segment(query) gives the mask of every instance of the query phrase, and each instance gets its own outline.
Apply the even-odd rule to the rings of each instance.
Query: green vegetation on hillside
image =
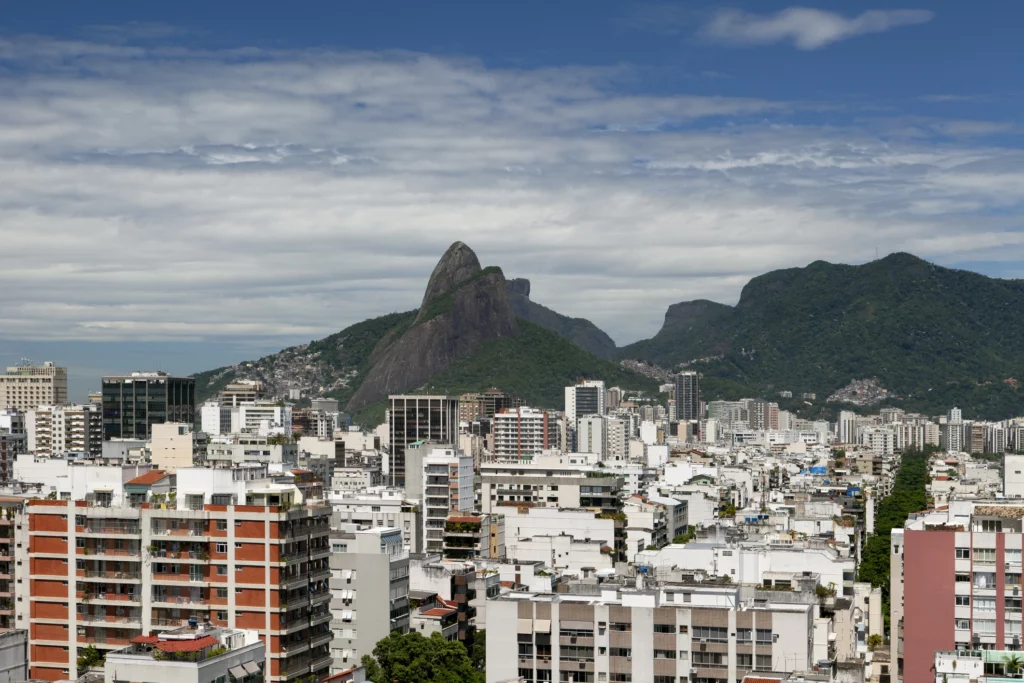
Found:
[[[424,390],[455,394],[480,391],[493,386],[521,397],[531,407],[562,409],[564,402],[564,387],[582,379],[602,379],[609,386],[656,392],[658,388],[657,382],[646,377],[627,371],[617,364],[597,358],[562,336],[522,319],[518,319],[521,330],[520,336],[503,338],[489,342],[478,352],[470,357],[458,360],[445,372],[432,378]]]
[[[882,587],[883,612],[888,622],[890,579],[890,539],[892,529],[902,527],[910,514],[924,510],[927,505],[926,485],[929,457],[937,449],[930,447],[925,451],[906,451],[901,458],[900,467],[891,494],[878,504],[875,516],[875,532],[865,543],[858,572],[858,580],[869,582],[875,587]]]
[[[670,308],[664,328],[654,338],[619,349],[619,357],[645,360],[669,368],[696,358],[708,359],[694,366],[707,376],[732,380],[768,397],[780,390],[817,393],[819,402],[854,379],[877,377],[881,384],[901,397],[890,403],[911,410],[938,414],[957,404],[973,417],[1000,419],[1020,413],[1024,398],[1009,378],[1024,380],[1024,319],[1018,313],[1024,305],[1024,281],[992,279],[972,272],[942,268],[907,254],[896,254],[858,267],[815,262],[806,267],[776,271],[751,279],[734,308],[699,301]]]
[[[324,367],[324,383],[330,383],[338,376],[348,373],[355,373],[350,380],[348,386],[328,393],[330,397],[338,399],[343,406],[357,388],[370,364],[371,355],[378,342],[393,329],[414,319],[417,311],[400,313],[394,313],[360,322],[338,332],[304,346],[292,347],[253,362],[240,364],[237,369],[230,367],[220,368],[195,374],[197,401],[203,401],[215,395],[229,383],[237,379],[266,379],[261,375],[274,368],[283,367],[300,358],[313,358]],[[248,364],[260,369],[247,368]]]

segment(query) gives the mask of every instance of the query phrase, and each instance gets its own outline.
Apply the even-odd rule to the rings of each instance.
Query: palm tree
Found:
[[[1004,668],[1007,674],[1011,676],[1017,675],[1024,667],[1024,658],[1017,654],[1013,654],[1004,656]]]

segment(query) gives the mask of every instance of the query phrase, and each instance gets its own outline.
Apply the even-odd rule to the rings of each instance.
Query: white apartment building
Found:
[[[5,374],[0,375],[0,409],[12,408],[24,411],[41,406],[63,405],[68,402],[67,369],[62,367],[56,367],[53,362],[46,362],[41,366],[18,366],[8,367]]]
[[[598,455],[600,460],[604,460],[607,445],[607,421],[605,417],[597,414],[580,417],[576,422],[577,428],[576,436],[575,451],[582,453],[593,453]]]
[[[529,463],[482,463],[480,467],[481,491],[481,512],[504,512],[504,508],[522,506],[564,508],[585,508],[603,511],[617,511],[620,506],[619,496],[624,480],[597,467],[589,454],[542,455]]]
[[[363,528],[395,528],[400,530],[405,548],[413,553],[422,552],[421,536],[422,516],[418,505],[406,499],[406,490],[379,486],[360,490],[335,489],[328,495],[328,501],[332,508],[332,527],[337,528],[347,525],[354,525]]]
[[[544,451],[555,447],[559,438],[558,426],[554,416],[547,412],[523,406],[515,408],[504,409],[495,414],[492,422],[493,428],[493,454],[496,459],[505,461],[512,460],[528,460],[540,455]]]
[[[179,468],[189,467],[193,466],[194,452],[194,435],[189,424],[168,422],[170,423],[153,424],[151,428],[151,437],[149,441],[150,459],[154,466],[173,473]]]
[[[103,428],[101,406],[90,404],[88,405],[41,405],[26,411],[25,423],[28,440],[28,450],[42,456],[49,457],[59,456],[68,453],[84,453],[98,457],[102,452]]]
[[[257,402],[238,405],[232,412],[232,432],[248,432],[263,436],[278,435],[292,436],[292,406],[268,401]]]
[[[208,436],[217,436],[230,433],[232,422],[232,411],[231,407],[216,400],[211,400],[204,403],[200,408],[200,417],[201,431],[205,432]]]
[[[207,445],[206,460],[214,467],[230,467],[247,462],[278,463],[285,465],[295,465],[297,461],[297,445],[290,443],[271,443],[269,437],[255,434],[232,434],[213,438]]]
[[[445,445],[417,442],[406,447],[405,452],[406,491],[408,496],[420,501],[422,512],[422,537],[423,551],[429,553],[439,553],[443,551],[444,530],[448,513],[452,511],[472,511],[474,506],[473,459],[449,445]]]
[[[875,455],[882,456],[893,455],[895,447],[895,435],[893,430],[886,427],[868,427],[860,429],[860,444],[870,449]]]

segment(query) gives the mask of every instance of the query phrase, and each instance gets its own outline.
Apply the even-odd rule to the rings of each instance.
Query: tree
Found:
[[[104,657],[94,646],[90,645],[80,650],[77,660],[77,665],[78,669],[86,669],[102,665],[104,661]]]
[[[867,639],[867,645],[870,650],[874,650],[880,647],[883,643],[883,637],[879,634],[870,634]]]
[[[484,683],[484,674],[476,669],[465,647],[457,641],[447,641],[438,633],[434,633],[427,639],[415,631],[404,635],[396,631],[377,643],[371,655],[363,655],[362,663],[366,670],[367,680],[377,683]]]
[[[486,662],[486,630],[476,630],[473,645],[470,652],[470,658],[474,669],[482,673],[485,672]]]
[[[1003,661],[1005,670],[1008,675],[1013,676],[1018,675],[1021,670],[1024,669],[1024,660],[1019,654],[1013,654],[1011,655],[1006,655]]]

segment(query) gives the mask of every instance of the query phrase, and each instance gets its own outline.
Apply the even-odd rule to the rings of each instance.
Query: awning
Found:
[[[551,621],[547,619],[538,619],[535,623],[534,631],[537,633],[543,633],[550,634],[551,630]]]
[[[238,680],[242,680],[247,676],[245,669],[241,666],[230,667],[229,672],[234,679]]]
[[[517,633],[522,634],[526,634],[533,633],[533,619],[518,619],[518,624]]]
[[[245,662],[243,666],[246,672],[250,674],[257,674],[261,671],[259,666],[254,662]]]

